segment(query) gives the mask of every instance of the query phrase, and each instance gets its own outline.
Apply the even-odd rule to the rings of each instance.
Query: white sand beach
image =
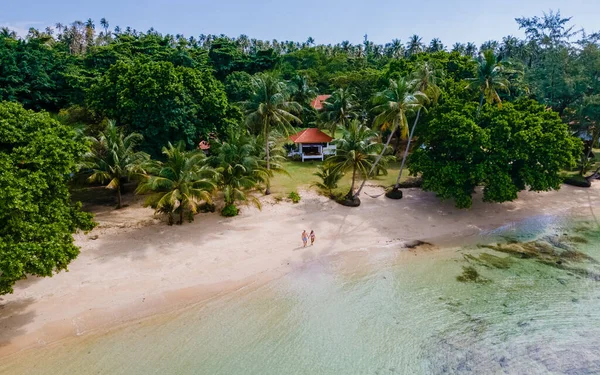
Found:
[[[405,251],[404,243],[413,240],[423,240],[438,245],[531,216],[545,214],[555,215],[574,214],[595,219],[600,216],[600,185],[596,184],[590,190],[565,186],[559,191],[543,193],[522,192],[517,201],[503,204],[482,203],[478,194],[471,209],[459,210],[449,201],[440,201],[434,194],[415,189],[405,189],[405,198],[399,201],[363,196],[361,206],[357,208],[344,207],[310,191],[301,191],[302,201],[296,205],[286,201],[277,203],[270,197],[262,197],[263,211],[244,206],[241,215],[235,218],[223,218],[216,213],[198,215],[193,223],[170,227],[153,218],[153,212],[136,204],[118,211],[104,208],[97,213],[96,220],[100,225],[89,234],[76,234],[76,242],[81,248],[81,254],[69,267],[69,271],[60,273],[50,278],[31,278],[17,283],[14,294],[0,297],[0,357],[31,347],[42,346],[61,339],[115,326],[160,313],[174,310],[248,284],[268,281],[316,259],[335,254],[379,248],[389,251]],[[303,248],[300,236],[303,229],[316,231],[316,246]],[[374,195],[381,192],[380,188],[368,187],[367,192]]]

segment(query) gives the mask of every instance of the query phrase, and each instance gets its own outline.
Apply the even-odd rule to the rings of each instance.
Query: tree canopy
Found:
[[[558,189],[562,182],[559,173],[563,167],[573,165],[580,150],[581,143],[569,134],[567,125],[562,122],[557,114],[531,100],[524,99],[514,103],[507,103],[501,108],[485,105],[479,118],[474,118],[476,103],[451,101],[436,108],[431,120],[422,134],[423,147],[415,150],[409,164],[412,175],[421,174],[423,179],[423,189],[435,192],[443,199],[454,199],[458,207],[470,207],[476,187],[483,186],[483,200],[491,202],[503,202],[516,199],[520,190],[544,191]]]
[[[14,103],[0,102],[0,196],[0,295],[11,291],[15,282],[30,275],[41,276],[50,276],[59,271],[67,269],[68,264],[79,254],[79,250],[73,243],[72,233],[79,229],[90,230],[94,227],[90,214],[82,212],[79,205],[71,203],[67,182],[79,159],[85,151],[84,145],[75,140],[75,132],[53,119],[46,113],[36,113],[23,109],[21,105]]]

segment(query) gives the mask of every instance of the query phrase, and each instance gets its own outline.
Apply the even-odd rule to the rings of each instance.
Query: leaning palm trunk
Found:
[[[270,171],[270,157],[269,136],[269,131],[265,129],[265,143],[266,161],[266,165],[267,173],[271,172]],[[269,195],[271,194],[270,187],[270,178],[267,178],[266,183],[265,195]]]
[[[352,199],[356,197],[357,196],[353,194],[355,182],[356,170],[357,169],[356,162],[353,167],[352,180],[351,186],[347,196],[348,199]]]
[[[406,161],[410,146],[412,138],[418,122],[420,116],[421,108],[419,108],[416,118],[408,138],[407,144],[403,157],[400,168],[398,177],[396,182],[394,186],[394,190],[398,190],[403,170]]]
[[[395,120],[395,125],[389,135],[383,149],[376,159],[368,173],[365,177],[358,190],[354,195],[354,198],[358,197],[360,194],[366,183],[366,182],[373,172],[383,156],[387,150],[391,141],[392,137],[395,132],[397,128],[397,125]]]

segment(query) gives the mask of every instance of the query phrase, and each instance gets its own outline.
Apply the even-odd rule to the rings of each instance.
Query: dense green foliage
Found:
[[[282,133],[286,136],[290,134],[294,124],[300,124],[301,120],[294,114],[300,113],[302,109],[300,104],[290,100],[289,87],[271,74],[261,74],[254,77],[252,81],[252,92],[249,99],[244,104],[246,116],[246,124],[253,133],[261,137],[265,143],[265,150],[266,168],[270,173],[271,167],[271,136],[274,131],[278,131]],[[268,179],[265,194],[270,194]]]
[[[174,216],[178,216],[177,224],[182,224],[185,213],[196,214],[201,203],[213,201],[211,194],[215,188],[214,179],[215,171],[206,164],[206,157],[202,151],[186,151],[183,142],[175,146],[169,143],[167,147],[163,147],[163,154],[167,157],[165,162],[156,161],[148,166],[148,171],[144,180],[138,185],[137,193],[142,194],[150,193],[146,200],[145,205],[154,208],[157,213],[167,214],[171,225],[174,221]]]
[[[381,149],[382,145],[376,141],[377,133],[355,119],[349,124],[348,128],[340,127],[342,136],[334,141],[337,147],[337,153],[327,158],[326,161],[333,169],[334,173],[343,173],[349,171],[352,173],[352,180],[350,189],[346,197],[355,201],[354,192],[354,188],[357,174],[364,176],[368,174]]]
[[[235,206],[237,202],[245,202],[250,201],[260,208],[260,202],[254,197],[246,193],[251,189],[257,186],[257,184],[265,182],[272,176],[272,172],[266,169],[265,162],[260,158],[255,140],[247,135],[231,133],[227,141],[219,145],[212,151],[213,155],[209,158],[208,162],[217,172],[217,186],[222,193],[225,207],[222,213],[225,217],[226,209],[232,212],[231,206]]]
[[[133,61],[119,61],[110,67],[106,73],[89,90],[88,103],[95,110],[126,125],[129,131],[138,132],[144,137],[143,150],[155,156],[159,155],[159,151],[167,142],[176,143],[183,140],[187,148],[191,148],[210,133],[224,133],[229,122],[230,109],[222,85],[207,72],[185,67],[177,67],[169,62],[155,62],[137,59]]]
[[[344,173],[352,171],[352,186],[346,198],[356,201],[367,178],[385,167],[384,153],[393,149],[392,158],[403,154],[398,183],[406,160],[412,173],[422,175],[424,188],[455,201],[460,208],[470,206],[476,186],[483,186],[483,200],[499,202],[515,199],[519,191],[557,189],[560,183],[559,172],[579,161],[580,176],[593,169],[592,146],[597,146],[600,133],[600,35],[576,31],[569,20],[554,12],[538,17],[516,19],[525,34],[524,40],[510,36],[478,46],[457,42],[448,50],[439,38],[426,43],[416,34],[403,43],[398,38],[382,46],[366,38],[359,44],[317,45],[311,37],[305,42],[256,40],[248,37],[162,35],[153,29],[143,32],[128,28],[110,30],[104,18],[99,33],[91,19],[40,31],[33,29],[21,39],[7,29],[0,32],[0,100],[18,103],[0,105],[0,155],[2,164],[2,234],[0,252],[0,293],[8,291],[13,283],[28,273],[46,276],[64,268],[78,254],[70,235],[77,228],[90,229],[91,219],[70,203],[66,179],[84,164],[94,180],[107,182],[120,193],[120,184],[137,171],[149,172],[137,192],[151,194],[147,204],[181,222],[221,190],[226,205],[221,214],[231,216],[238,214],[237,203],[254,199],[250,191],[265,186],[267,195],[283,141],[300,126],[325,128],[337,136],[338,153],[318,172],[323,182],[318,187],[331,193]],[[318,94],[332,94],[319,111],[310,105]],[[200,140],[210,143],[210,159],[197,150]],[[354,192],[356,177],[366,178],[358,191]],[[584,148],[572,134],[587,139]],[[53,113],[29,113],[22,108]],[[147,164],[147,153],[157,160]]]
[[[89,214],[81,212],[80,205],[72,204],[67,186],[69,175],[75,168],[76,163],[85,150],[82,144],[75,140],[76,133],[54,120],[46,113],[36,113],[23,109],[19,104],[0,102],[0,186],[0,294],[11,292],[15,282],[29,275],[50,276],[56,272],[67,269],[67,265],[79,254],[79,250],[73,243],[72,235],[77,229],[90,230],[94,225]]]
[[[527,188],[534,191],[543,191],[559,188],[561,181],[559,173],[563,167],[573,165],[581,143],[569,135],[568,128],[556,114],[531,100],[521,100],[514,103],[507,103],[501,108],[494,106],[485,106],[478,119],[474,116],[476,104],[457,101],[451,101],[436,108],[433,118],[422,135],[423,148],[417,149],[411,157],[411,174],[423,174],[423,189],[436,192],[441,198],[453,198],[459,207],[470,207],[474,191],[477,186],[483,186],[483,197],[485,201],[502,202],[516,199],[518,192]]]
[[[84,167],[89,169],[91,173],[88,179],[91,182],[108,183],[106,188],[115,190],[117,195],[117,208],[121,208],[122,183],[136,174],[143,172],[144,163],[149,160],[149,156],[145,153],[134,150],[144,138],[139,133],[132,133],[126,136],[124,135],[122,130],[117,127],[114,121],[109,121],[104,131],[100,133],[98,138],[90,137],[92,144],[88,153],[84,157]]]

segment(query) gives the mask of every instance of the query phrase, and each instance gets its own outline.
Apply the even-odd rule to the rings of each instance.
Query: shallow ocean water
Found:
[[[469,244],[459,248],[409,251],[389,248],[322,259],[261,287],[249,287],[177,313],[160,316],[101,334],[92,334],[17,354],[0,361],[0,374],[571,374],[600,374],[600,282],[593,279],[600,273],[600,266],[592,260],[569,262],[569,268],[587,270],[588,274],[541,263],[535,259],[512,257],[499,268],[472,261],[485,254],[504,259],[510,255]],[[597,224],[555,217],[539,216],[484,233],[477,242],[544,240],[561,246],[554,238],[566,234],[576,236],[577,242],[566,244],[600,261],[600,233]],[[487,282],[457,282],[465,265],[474,267]]]

